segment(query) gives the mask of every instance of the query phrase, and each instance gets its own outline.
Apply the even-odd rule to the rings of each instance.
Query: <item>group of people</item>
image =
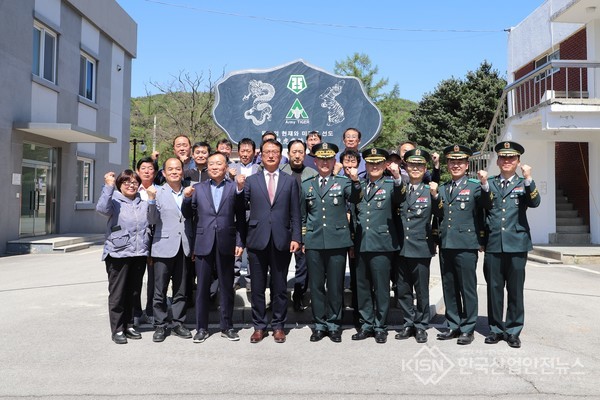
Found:
[[[489,178],[487,171],[477,171],[477,179],[467,177],[472,150],[459,144],[446,147],[443,152],[451,179],[440,186],[440,157],[406,141],[392,151],[371,147],[359,153],[361,131],[350,127],[343,134],[343,152],[333,143],[322,142],[320,133],[312,130],[305,140],[290,140],[285,158],[282,145],[273,132],[264,132],[258,152],[254,141],[246,137],[238,143],[239,163],[230,162],[232,144],[226,139],[219,142],[214,153],[207,142],[192,143],[185,135],[173,139],[174,157],[166,160],[160,172],[152,157],[139,160],[136,171],[108,172],[96,210],[108,217],[106,241],[103,254],[109,281],[109,315],[113,342],[121,344],[141,337],[135,323],[143,318],[154,324],[153,342],[163,342],[168,334],[167,287],[172,284],[172,334],[187,339],[193,335],[183,324],[195,284],[196,332],[192,341],[199,344],[209,338],[208,317],[211,299],[218,287],[221,336],[231,341],[240,340],[232,320],[235,291],[240,287],[240,271],[243,258],[247,253],[248,273],[245,277],[252,308],[253,332],[249,340],[256,344],[266,338],[270,326],[275,343],[286,342],[285,324],[288,310],[287,275],[292,253],[297,264],[292,299],[294,311],[305,311],[304,294],[309,291],[314,327],[309,341],[316,342],[326,338],[341,343],[345,272],[349,263],[356,333],[350,339],[363,340],[372,337],[378,344],[387,342],[387,320],[392,286],[403,313],[403,327],[394,337],[400,341],[412,337],[420,344],[428,341],[430,261],[438,249],[448,330],[437,335],[438,340],[456,339],[461,346],[472,343],[478,311],[476,270],[479,252],[483,252],[490,334],[484,340],[491,345],[505,339],[510,347],[521,347],[520,336],[524,321],[523,290],[527,253],[532,247],[525,210],[541,203],[528,165],[521,165],[522,177],[517,174],[523,147],[512,141],[500,142],[495,147],[500,174]],[[140,296],[145,266],[148,270],[148,300],[144,311],[141,306]],[[272,311],[270,321],[266,311],[269,303]],[[507,308],[504,316],[505,288]],[[269,286],[270,298],[264,295]]]

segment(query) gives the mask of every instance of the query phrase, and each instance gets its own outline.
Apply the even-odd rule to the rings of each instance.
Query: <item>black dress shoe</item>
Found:
[[[468,345],[472,343],[474,339],[474,337],[472,333],[461,333],[459,337],[458,336],[457,344],[462,345]]]
[[[352,335],[351,339],[354,340],[364,340],[374,335],[372,334],[374,333],[363,330],[359,330],[357,333]]]
[[[375,339],[376,343],[381,344],[382,344],[386,343],[387,339],[388,333],[384,331],[379,331],[375,333]]]
[[[416,331],[415,338],[417,343],[426,343],[427,341],[428,336],[426,331],[423,329],[417,329]]]
[[[504,335],[502,334],[492,332],[492,333],[485,338],[484,343],[489,344],[496,344],[500,341],[504,339]]]
[[[459,330],[449,330],[442,333],[438,333],[435,337],[439,340],[448,340],[456,338],[458,338],[461,334]]]
[[[132,327],[130,327],[125,330],[125,336],[130,339],[137,340],[142,339],[142,335],[136,330]]]
[[[337,343],[343,342],[342,341],[342,331],[338,329],[331,332],[330,332],[329,336],[331,341]]]
[[[191,333],[187,328],[182,325],[176,325],[172,330],[175,335],[181,338],[187,339],[191,339],[192,338],[192,334]]]
[[[197,331],[193,338],[193,343],[202,343],[209,337],[209,333],[205,329],[201,329]]]
[[[507,340],[509,346],[513,348],[520,348],[521,346],[521,342],[518,336],[516,335],[511,334],[510,336],[509,334],[506,340]]]
[[[119,332],[117,332],[112,335],[112,340],[117,344],[127,344],[127,339],[125,334],[121,331]]]
[[[157,327],[153,335],[153,341],[156,342],[162,342],[165,340],[166,334],[166,329],[163,327],[159,327],[161,326]]]
[[[310,337],[310,341],[313,342],[317,342],[321,340],[326,336],[327,336],[327,332],[322,330],[315,330]]]
[[[395,335],[395,339],[400,340],[408,339],[409,337],[414,336],[415,332],[415,328],[413,326],[409,326],[402,329],[399,333]]]
[[[239,341],[240,339],[239,335],[234,329],[230,328],[231,329],[228,329],[221,331],[221,337],[225,338],[230,341]]]

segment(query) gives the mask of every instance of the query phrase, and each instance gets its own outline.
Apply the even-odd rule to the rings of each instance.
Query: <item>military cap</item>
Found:
[[[499,156],[519,156],[525,152],[524,147],[519,144],[515,142],[509,141],[504,141],[497,144],[494,149]]]
[[[362,156],[366,163],[378,163],[386,160],[389,155],[387,151],[383,149],[377,148],[371,148],[362,152]]]
[[[456,144],[446,147],[443,151],[445,156],[447,160],[456,159],[465,159],[470,157],[473,153],[471,149],[465,146]]]
[[[339,150],[338,146],[331,143],[323,142],[313,146],[312,150],[312,154],[317,158],[323,159],[327,159],[335,157]]]
[[[421,163],[425,164],[430,161],[431,158],[428,152],[424,150],[420,149],[413,149],[406,152],[405,153],[403,158],[405,162],[410,163]]]
[[[387,159],[388,161],[393,159],[396,158],[399,160],[401,159],[399,152],[396,150],[394,149],[389,151],[389,156],[388,154]]]

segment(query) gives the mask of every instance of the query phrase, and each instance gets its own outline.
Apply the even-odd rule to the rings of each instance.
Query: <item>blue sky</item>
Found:
[[[400,97],[419,102],[423,95],[434,90],[440,81],[452,77],[463,77],[467,71],[476,69],[486,59],[505,76],[507,33],[502,30],[516,25],[542,4],[544,0],[503,0],[408,1],[392,0],[363,2],[353,1],[342,2],[306,0],[299,2],[270,0],[266,1],[152,0],[116,0],[138,24],[138,48],[132,74],[132,97],[144,96],[147,88],[152,95],[158,92],[148,81],[168,82],[181,71],[208,75],[209,70],[215,78],[233,71],[248,69],[268,69],[298,59],[332,72],[335,64],[356,52],[365,53],[379,69],[379,76],[399,85]]]

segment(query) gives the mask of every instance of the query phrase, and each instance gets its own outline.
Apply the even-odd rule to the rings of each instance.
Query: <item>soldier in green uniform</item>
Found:
[[[394,338],[401,340],[414,336],[418,343],[425,343],[427,339],[427,331],[430,316],[429,303],[429,289],[430,265],[431,259],[435,252],[431,226],[432,213],[438,217],[440,200],[437,191],[437,182],[430,182],[428,186],[423,181],[430,156],[426,151],[418,148],[407,151],[403,156],[406,166],[409,179],[408,193],[405,199],[401,204],[401,220],[402,226],[399,276],[397,285],[398,289],[399,302],[403,311],[404,321],[403,329]],[[416,294],[416,307],[413,298],[413,288]]]
[[[466,174],[469,166],[468,158],[472,155],[472,150],[463,145],[452,145],[444,149],[448,169],[452,180],[440,186],[439,191],[442,215],[439,220],[439,228],[441,243],[439,256],[445,307],[445,316],[450,329],[437,335],[437,340],[446,340],[457,338],[457,344],[466,345],[472,343],[478,312],[477,279],[476,274],[478,251],[483,251],[485,233],[484,228],[484,210],[492,207],[486,171],[478,171],[479,180],[467,178]]]
[[[531,166],[521,165],[522,178],[515,173],[520,163],[520,157],[524,152],[523,146],[514,142],[507,141],[496,144],[495,149],[498,156],[497,164],[500,169],[500,175],[490,178],[489,183],[493,204],[486,216],[486,244],[484,260],[484,273],[487,284],[488,318],[491,334],[484,339],[486,344],[494,344],[505,339],[510,347],[518,348],[522,345],[519,337],[524,323],[524,312],[523,295],[527,254],[533,248],[526,213],[527,209],[538,207],[541,199],[531,174]],[[506,319],[503,323],[504,299],[504,288],[507,292],[507,302]]]
[[[357,299],[361,326],[357,333],[352,336],[352,340],[363,340],[374,335],[377,343],[385,343],[387,339],[387,315],[389,310],[390,294],[390,272],[393,253],[399,249],[398,237],[393,216],[394,211],[403,198],[405,191],[398,166],[393,164],[388,167],[393,179],[389,179],[382,177],[386,167],[387,150],[372,148],[361,153],[366,163],[367,179],[362,182],[363,198],[356,208],[356,244],[355,248],[358,252],[358,261],[356,269]]]
[[[307,264],[313,317],[315,326],[309,341],[316,342],[328,335],[333,342],[342,342],[341,328],[343,305],[343,294],[347,252],[352,243],[346,211],[346,202],[358,203],[362,195],[357,168],[350,168],[347,176],[332,175],[338,149],[336,145],[324,142],[314,146],[312,150],[318,175],[302,182],[301,206],[303,229],[303,240]]]

